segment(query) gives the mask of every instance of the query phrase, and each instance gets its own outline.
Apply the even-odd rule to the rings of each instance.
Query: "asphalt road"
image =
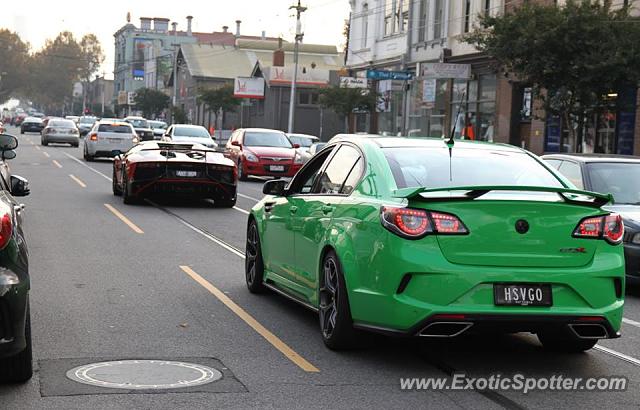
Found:
[[[428,340],[394,340],[372,336],[361,350],[338,353],[327,350],[320,339],[316,315],[274,294],[252,296],[245,288],[242,252],[248,211],[261,196],[262,180],[240,183],[240,196],[235,209],[216,209],[208,202],[175,203],[171,201],[129,207],[111,193],[111,161],[83,162],[80,148],[39,145],[39,134],[19,136],[18,157],[10,163],[13,173],[29,178],[32,195],[25,198],[32,281],[31,304],[36,374],[28,384],[0,386],[0,409],[80,409],[345,408],[637,408],[640,400],[640,289],[628,288],[623,338],[601,342],[603,348],[577,355],[554,354],[543,351],[534,336],[522,335],[438,341]],[[145,359],[182,360],[205,364],[215,358],[235,379],[235,388],[217,387],[210,391],[92,393],[66,378],[65,372],[79,363],[99,362],[109,359]],[[459,371],[471,378],[496,373],[534,377],[557,375],[576,377],[626,376],[630,381],[626,392],[536,391],[525,394],[516,391],[442,390],[412,391],[400,390],[400,377],[444,377]]]

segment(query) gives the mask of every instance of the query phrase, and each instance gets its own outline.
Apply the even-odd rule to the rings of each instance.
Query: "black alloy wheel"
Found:
[[[265,289],[263,282],[264,274],[264,267],[260,241],[257,224],[255,220],[251,219],[247,232],[245,256],[245,275],[247,287],[251,293],[262,293]]]

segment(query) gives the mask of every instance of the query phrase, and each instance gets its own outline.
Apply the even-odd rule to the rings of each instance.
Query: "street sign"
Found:
[[[265,82],[264,78],[258,77],[236,77],[234,84],[234,97],[239,98],[246,98],[263,99],[265,92]]]
[[[340,87],[343,88],[361,88],[365,89],[368,88],[368,81],[366,78],[346,77],[340,77]]]
[[[409,80],[413,78],[413,73],[404,71],[397,71],[375,70],[367,70],[367,78],[374,80]]]
[[[423,82],[423,91],[422,100],[426,108],[430,109],[434,107],[436,101],[437,79],[424,79]]]
[[[135,101],[136,93],[134,92],[128,92],[127,97],[127,104],[130,105],[135,105]]]
[[[471,65],[469,64],[432,63],[425,63],[421,64],[422,70],[421,74],[423,77],[439,79],[469,79],[471,76]]]

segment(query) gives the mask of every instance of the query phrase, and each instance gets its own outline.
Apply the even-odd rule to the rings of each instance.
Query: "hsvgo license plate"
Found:
[[[552,306],[552,298],[551,285],[547,284],[494,284],[494,301],[495,305],[504,306]]]

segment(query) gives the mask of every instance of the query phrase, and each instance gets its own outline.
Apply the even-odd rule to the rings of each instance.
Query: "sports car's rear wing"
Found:
[[[613,196],[610,194],[602,194],[588,191],[564,188],[529,186],[460,186],[458,187],[447,187],[434,189],[417,187],[400,189],[395,191],[393,196],[399,198],[416,199],[426,201],[443,201],[474,200],[490,192],[500,191],[505,192],[538,192],[557,193],[565,202],[599,208],[608,203],[613,202]]]

